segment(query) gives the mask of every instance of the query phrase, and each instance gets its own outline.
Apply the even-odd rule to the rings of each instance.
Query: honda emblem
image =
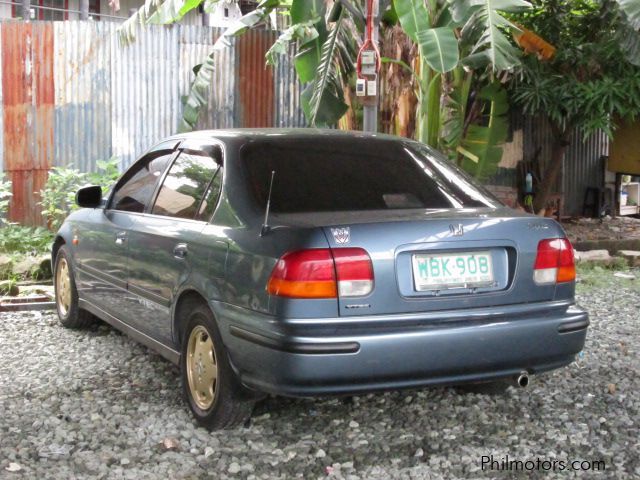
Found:
[[[464,233],[464,229],[462,224],[451,224],[449,228],[452,235],[455,236],[462,236]]]

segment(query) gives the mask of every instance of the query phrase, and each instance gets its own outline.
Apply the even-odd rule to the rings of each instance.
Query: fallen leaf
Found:
[[[616,385],[614,384],[609,384],[608,386],[608,390],[611,395],[615,394],[616,390]]]
[[[633,279],[637,278],[634,276],[636,275],[630,274],[619,272],[615,272],[614,275],[615,277],[627,279]]]
[[[166,450],[175,450],[179,449],[180,445],[179,441],[174,438],[168,437],[169,438],[165,438],[162,442],[162,447]]]
[[[621,350],[624,355],[628,355],[628,350],[627,346],[625,342],[620,342],[620,348]]]
[[[6,471],[11,472],[18,472],[22,470],[22,469],[21,465],[12,462],[6,467],[5,468]]]

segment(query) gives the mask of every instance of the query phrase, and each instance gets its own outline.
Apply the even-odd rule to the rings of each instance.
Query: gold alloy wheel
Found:
[[[57,304],[61,315],[64,317],[68,314],[71,303],[71,285],[69,265],[66,259],[63,256],[58,263],[58,266],[56,272],[56,294]]]
[[[217,375],[217,364],[211,337],[205,327],[198,325],[191,332],[188,343],[187,350],[186,367],[189,386],[191,396],[198,407],[203,410],[209,409],[212,405],[215,399]]]

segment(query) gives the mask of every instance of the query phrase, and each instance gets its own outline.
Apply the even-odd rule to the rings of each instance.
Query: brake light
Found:
[[[329,249],[310,249],[286,253],[280,258],[273,270],[267,286],[268,294],[296,298],[331,298],[337,295],[334,263]]]
[[[537,254],[534,269],[534,282],[539,285],[559,283],[574,281],[576,277],[574,259],[574,251],[568,239],[564,238],[541,240],[538,245]]]
[[[366,251],[360,248],[341,248],[332,250],[335,263],[338,283],[338,292],[340,297],[366,296],[373,290],[374,277],[371,259]]]
[[[311,249],[288,252],[280,258],[273,270],[267,285],[268,294],[293,298],[328,298],[361,296],[369,294],[373,288],[373,270],[370,257],[364,249],[358,248],[341,248],[337,249]]]

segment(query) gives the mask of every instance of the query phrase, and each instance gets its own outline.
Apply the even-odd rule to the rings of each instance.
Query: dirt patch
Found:
[[[566,220],[562,224],[571,242],[574,243],[609,240],[610,241],[619,241],[640,240],[640,218],[630,217],[620,217],[612,218],[608,216],[602,219],[582,218]]]

